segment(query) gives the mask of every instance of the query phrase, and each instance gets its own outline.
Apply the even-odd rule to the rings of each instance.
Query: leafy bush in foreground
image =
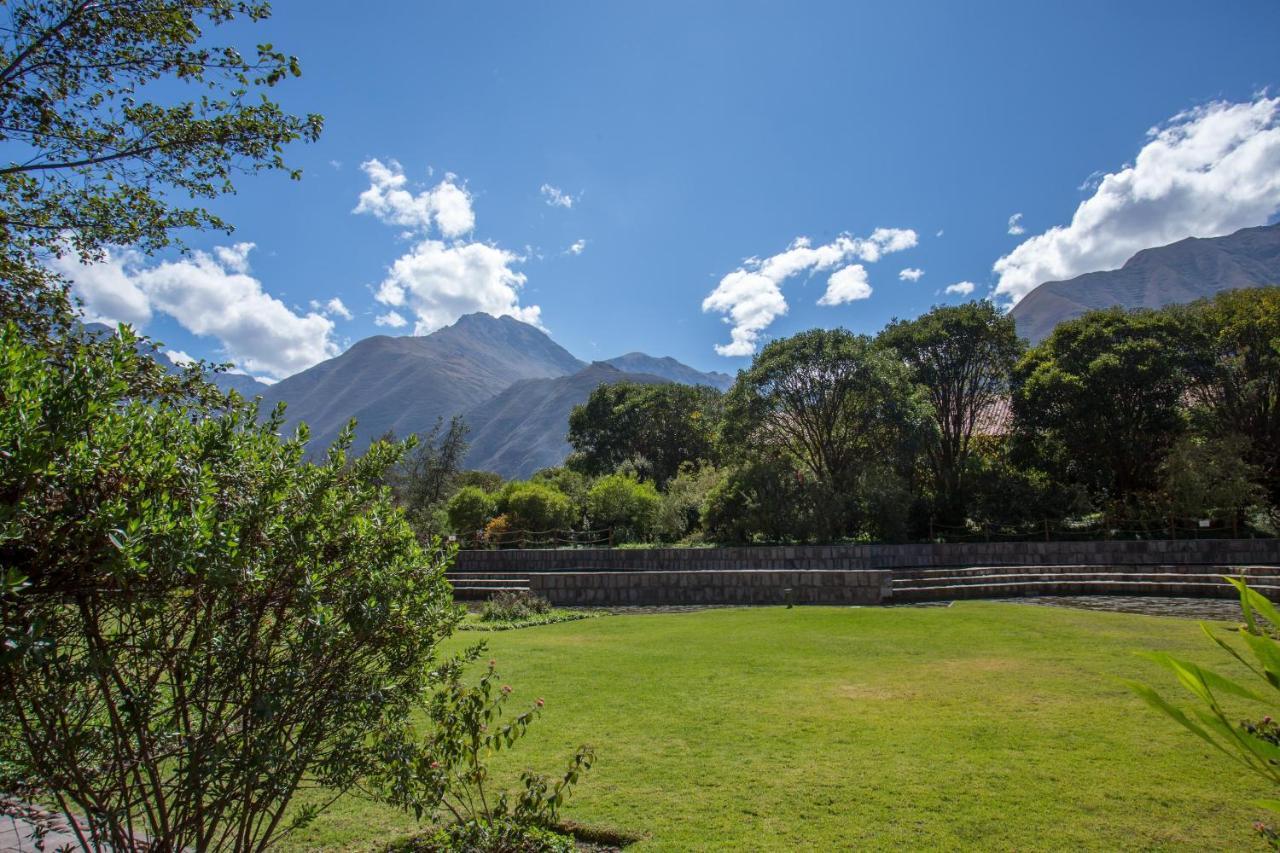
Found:
[[[134,849],[134,836],[145,833],[156,849],[260,850],[319,811],[319,805],[290,811],[299,788],[321,786],[336,796],[373,772],[426,694],[434,646],[457,620],[443,573],[447,556],[428,559],[379,482],[403,448],[378,442],[362,458],[346,459],[349,431],[321,465],[304,463],[305,433],[281,442],[282,410],[259,424],[256,409],[233,399],[216,409],[163,389],[158,366],[137,352],[133,336],[69,345],[52,353],[23,342],[15,326],[0,328],[0,657],[0,790],[51,800],[87,822],[82,848]]]
[[[1259,616],[1269,622],[1271,633],[1280,628],[1280,612],[1267,598],[1247,586],[1246,581],[1227,578],[1238,589],[1245,622],[1238,633],[1252,661],[1205,623],[1201,627],[1209,638],[1252,672],[1262,684],[1260,694],[1212,671],[1162,653],[1145,655],[1172,671],[1182,685],[1201,702],[1190,714],[1167,701],[1149,685],[1128,681],[1131,688],[1151,706],[1175,720],[1198,737],[1268,783],[1274,790],[1280,786],[1280,729],[1274,721],[1280,710],[1257,721],[1234,722],[1222,707],[1219,697],[1230,696],[1275,705],[1280,686],[1280,643],[1267,631]],[[1270,828],[1260,823],[1254,827],[1272,846],[1280,849],[1280,837]],[[1280,796],[1256,800],[1257,806],[1280,813]]]

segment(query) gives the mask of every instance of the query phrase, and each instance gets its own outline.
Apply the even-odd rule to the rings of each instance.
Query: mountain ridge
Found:
[[[1016,304],[1011,312],[1020,334],[1034,344],[1042,340],[1060,323],[1092,310],[1113,307],[1153,309],[1209,297],[1226,290],[1280,283],[1280,223],[1243,229],[1222,237],[1202,238],[1193,237],[1137,252],[1118,269],[1086,273],[1068,280],[1041,283]]]

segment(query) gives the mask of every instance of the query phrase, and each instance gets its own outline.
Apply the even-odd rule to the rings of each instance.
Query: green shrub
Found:
[[[1270,789],[1272,796],[1255,801],[1256,805],[1274,812],[1280,810],[1280,730],[1274,720],[1280,713],[1276,697],[1280,690],[1280,643],[1273,637],[1280,628],[1280,612],[1267,598],[1247,586],[1246,581],[1227,578],[1239,591],[1244,623],[1237,633],[1249,658],[1207,624],[1200,625],[1208,637],[1256,676],[1257,690],[1245,687],[1210,670],[1163,653],[1153,653],[1145,656],[1172,671],[1181,683],[1199,702],[1190,714],[1166,700],[1150,686],[1130,681],[1129,686],[1152,707],[1171,718],[1249,772],[1263,779]],[[1225,711],[1220,702],[1221,697],[1241,698],[1270,706],[1272,713],[1255,722],[1249,720],[1238,722]],[[1258,822],[1254,829],[1275,848],[1280,837],[1272,828]]]
[[[359,458],[348,460],[349,428],[321,464],[304,463],[306,431],[281,442],[282,408],[260,422],[256,408],[231,399],[216,407],[166,389],[163,373],[127,333],[98,342],[63,341],[56,356],[25,342],[13,325],[0,328],[0,733],[0,790],[36,797],[89,821],[83,845],[133,849],[135,832],[146,834],[156,849],[261,850],[291,826],[316,816],[317,806],[290,809],[300,786],[347,791],[378,766],[425,695],[435,644],[457,621],[444,571],[449,558],[424,555],[403,515],[391,505],[382,477],[404,449],[380,442]]]
[[[539,698],[524,712],[504,718],[503,707],[513,688],[499,684],[494,660],[473,687],[462,682],[463,667],[478,656],[479,646],[462,659],[452,661],[439,669],[437,689],[429,706],[427,736],[420,742],[401,746],[408,759],[394,764],[394,772],[381,777],[379,789],[387,802],[411,812],[419,819],[449,819],[449,824],[429,839],[422,849],[470,850],[497,853],[570,850],[563,837],[547,833],[577,782],[594,763],[594,751],[588,746],[579,747],[562,776],[555,780],[527,770],[520,775],[523,788],[513,800],[505,791],[494,797],[487,761],[496,752],[511,749],[541,712],[543,701]]]
[[[622,474],[615,474],[600,479],[592,486],[587,495],[588,512],[593,527],[605,527],[613,530],[615,542],[631,540],[645,540],[653,533],[662,500],[653,485]]]
[[[500,497],[498,507],[502,514],[506,515],[511,528],[515,530],[536,532],[568,530],[574,526],[575,520],[573,504],[567,496],[553,487],[538,482],[520,482],[507,485]]]
[[[481,620],[488,622],[513,622],[527,619],[533,616],[548,613],[551,609],[550,602],[526,590],[499,593],[486,601],[481,613]]]
[[[729,470],[722,480],[708,492],[702,513],[702,522],[705,533],[713,541],[725,543],[749,543],[759,539],[767,541],[804,541],[815,535],[815,519],[810,508],[816,486],[785,458],[776,456],[750,461]]]
[[[657,535],[664,541],[673,542],[686,538],[697,531],[700,523],[702,509],[708,496],[723,478],[723,474],[711,465],[696,467],[687,463],[667,485],[666,491],[662,493],[656,524]]]
[[[463,535],[471,535],[483,530],[496,513],[497,502],[493,495],[476,486],[463,486],[448,502],[446,508],[450,529],[455,533]]]

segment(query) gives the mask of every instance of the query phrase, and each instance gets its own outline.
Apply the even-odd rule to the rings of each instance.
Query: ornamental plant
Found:
[[[1258,683],[1256,689],[1244,686],[1213,671],[1163,653],[1150,653],[1145,656],[1172,671],[1181,683],[1199,702],[1189,712],[1169,702],[1149,685],[1130,681],[1129,686],[1148,704],[1175,721],[1249,772],[1263,780],[1273,793],[1254,802],[1263,809],[1280,813],[1280,728],[1274,721],[1280,714],[1276,697],[1280,690],[1280,645],[1273,634],[1280,628],[1280,612],[1266,597],[1249,587],[1244,579],[1227,579],[1239,592],[1244,624],[1235,632],[1242,642],[1243,651],[1207,624],[1201,623],[1202,630],[1217,645],[1251,672]],[[1235,719],[1221,705],[1223,697],[1241,698],[1271,706],[1273,712],[1256,721]],[[1256,832],[1275,849],[1280,849],[1280,836],[1263,822],[1253,825]]]
[[[430,820],[441,824],[434,833],[418,841],[417,849],[485,851],[489,853],[513,853],[517,851],[573,851],[572,840],[553,831],[560,811],[576,784],[595,762],[594,749],[581,745],[560,777],[554,778],[528,770],[520,773],[521,789],[515,793],[495,791],[488,763],[491,756],[513,748],[544,708],[540,698],[520,712],[507,717],[504,707],[514,690],[501,682],[493,659],[473,685],[464,682],[464,672],[483,652],[482,644],[441,666],[435,675],[436,686],[427,714],[429,723],[426,736],[415,740],[410,728],[384,765],[389,771],[380,778],[382,799],[413,813],[418,820]]]
[[[134,849],[144,835],[151,850],[262,850],[324,808],[320,797],[297,809],[293,798],[304,788],[321,788],[334,799],[377,771],[411,712],[425,702],[436,644],[458,620],[444,574],[449,554],[425,554],[381,482],[404,446],[378,442],[360,458],[348,459],[349,428],[320,464],[305,463],[306,431],[281,441],[282,408],[260,420],[256,408],[231,397],[218,404],[175,390],[129,332],[101,341],[66,341],[52,349],[24,341],[15,325],[0,327],[0,763],[0,789],[58,807],[83,849]]]

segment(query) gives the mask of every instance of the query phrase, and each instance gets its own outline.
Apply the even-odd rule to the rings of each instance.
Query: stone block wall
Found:
[[[789,603],[842,605],[877,604],[889,597],[891,571],[861,571],[793,570],[641,571],[538,572],[528,574],[529,589],[558,606],[714,605],[718,604],[773,605]]]
[[[1233,540],[1182,540],[1031,542],[707,548],[590,549],[461,551],[454,571],[534,574],[548,572],[777,571],[834,571],[993,566],[1084,565],[1108,566],[1195,565],[1280,565],[1280,539],[1237,539]]]

